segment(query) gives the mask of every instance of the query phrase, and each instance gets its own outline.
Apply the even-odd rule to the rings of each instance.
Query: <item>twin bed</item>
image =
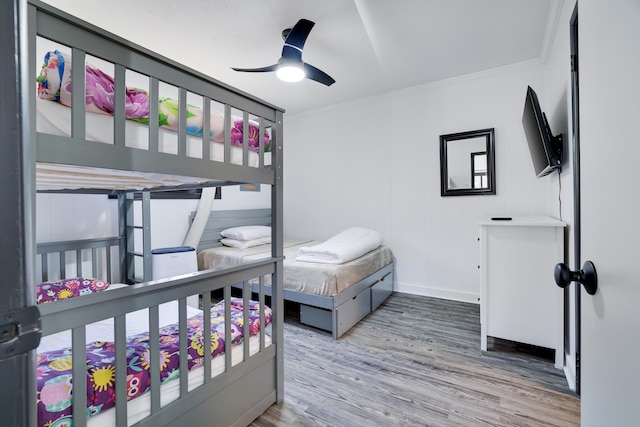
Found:
[[[381,240],[374,231],[358,228],[350,228],[325,241],[285,238],[283,244],[285,259],[283,263],[283,299],[299,304],[300,322],[332,333],[334,339],[339,338],[362,319],[380,306],[393,291],[395,261],[392,252]],[[224,232],[233,229],[236,234],[245,227],[251,228],[269,223],[269,209],[237,211],[213,211],[210,216],[198,248],[198,269],[204,270],[258,260],[268,257],[271,250],[270,243],[261,244],[260,238],[265,236],[253,233],[255,240],[246,241],[235,239],[230,243]],[[255,293],[259,291],[262,282],[255,278],[249,281]],[[271,293],[270,278],[265,278],[267,296]],[[326,243],[341,237],[333,246]]]
[[[5,5],[14,17],[4,21],[3,37],[13,35],[20,100],[17,117],[11,108],[3,109],[3,124],[16,119],[26,131],[3,143],[7,158],[20,152],[18,183],[26,185],[24,208],[19,214],[4,213],[2,219],[19,230],[18,240],[27,244],[17,261],[24,274],[14,280],[23,287],[7,299],[15,324],[10,342],[20,342],[0,357],[4,385],[20,384],[4,411],[8,424],[46,426],[247,425],[271,405],[283,400],[282,193],[282,110],[35,0]],[[231,185],[254,182],[272,190],[270,225],[272,230],[270,255],[257,261],[142,283],[130,283],[128,271],[133,268],[127,256],[132,237],[127,201],[132,193]],[[35,246],[35,192],[101,193],[117,197],[120,219],[118,236]],[[267,306],[264,279],[253,295],[248,281],[255,277],[269,277],[271,298]],[[130,74],[147,82],[143,91],[133,92],[128,84]],[[5,362],[34,362],[38,364],[13,373]],[[200,310],[187,306],[187,297],[200,294]],[[11,257],[2,260],[3,271],[16,271]],[[242,297],[232,298],[231,288],[243,282]],[[64,53],[42,57],[42,45]],[[107,101],[89,96],[98,84]],[[108,72],[101,76],[102,65],[94,68],[94,62],[107,63]],[[212,291],[221,291],[222,301],[211,300]],[[27,294],[23,306],[15,307],[23,301],[13,295]],[[143,104],[144,114],[130,115]],[[42,325],[39,347],[37,325]],[[165,84],[173,95],[164,96]],[[2,245],[2,253],[13,253]],[[201,118],[194,128],[194,116]]]

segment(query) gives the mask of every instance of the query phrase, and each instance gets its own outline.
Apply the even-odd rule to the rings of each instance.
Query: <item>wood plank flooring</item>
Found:
[[[272,406],[252,423],[251,427],[287,426],[580,426],[580,400],[569,390],[562,371],[553,367],[553,352],[496,340],[489,340],[490,352],[480,351],[479,305],[398,293],[394,293],[377,311],[371,314],[335,342],[328,333],[302,325],[288,312],[285,324],[285,398],[283,403]]]

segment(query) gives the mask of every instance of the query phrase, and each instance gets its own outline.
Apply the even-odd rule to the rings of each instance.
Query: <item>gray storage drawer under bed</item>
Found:
[[[393,263],[383,269],[389,271],[378,281],[372,285],[370,289],[371,295],[371,312],[375,311],[391,294],[393,291],[393,284],[394,280],[393,273]]]
[[[371,311],[371,294],[369,288],[367,288],[351,299],[335,309],[337,332],[338,337],[348,330],[357,323]],[[333,324],[332,311],[302,304],[300,306],[300,322],[312,326],[329,331],[333,331]]]
[[[348,289],[337,295],[333,295],[333,301],[339,305],[335,306],[334,310],[312,306],[301,302],[300,307],[300,323],[328,331],[333,333],[334,338],[338,338],[371,312],[379,307],[393,291],[393,283],[394,263],[392,262]],[[346,300],[343,299],[352,291],[357,291],[356,295]],[[340,294],[343,298],[337,298]],[[341,304],[338,300],[344,300]]]

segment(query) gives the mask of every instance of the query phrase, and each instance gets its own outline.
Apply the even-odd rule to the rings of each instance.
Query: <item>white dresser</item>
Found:
[[[563,318],[563,290],[555,284],[553,273],[556,264],[564,261],[564,233],[566,224],[550,217],[514,217],[511,221],[486,220],[480,222],[481,280],[481,349],[487,351],[487,336],[539,346],[555,350],[555,367],[562,368],[564,355]]]

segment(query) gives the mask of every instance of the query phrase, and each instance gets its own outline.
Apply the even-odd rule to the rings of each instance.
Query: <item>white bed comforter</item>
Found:
[[[392,252],[387,246],[383,245],[351,261],[341,264],[328,264],[296,261],[300,248],[304,246],[314,246],[323,242],[316,241],[284,239],[284,253],[285,259],[283,263],[284,274],[283,283],[284,289],[308,294],[324,296],[333,296],[392,262],[393,258]],[[244,249],[221,246],[200,251],[198,255],[198,268],[202,270],[236,264],[260,259],[271,255],[271,245],[267,244]],[[265,280],[266,286],[271,284],[271,275],[266,275]]]

